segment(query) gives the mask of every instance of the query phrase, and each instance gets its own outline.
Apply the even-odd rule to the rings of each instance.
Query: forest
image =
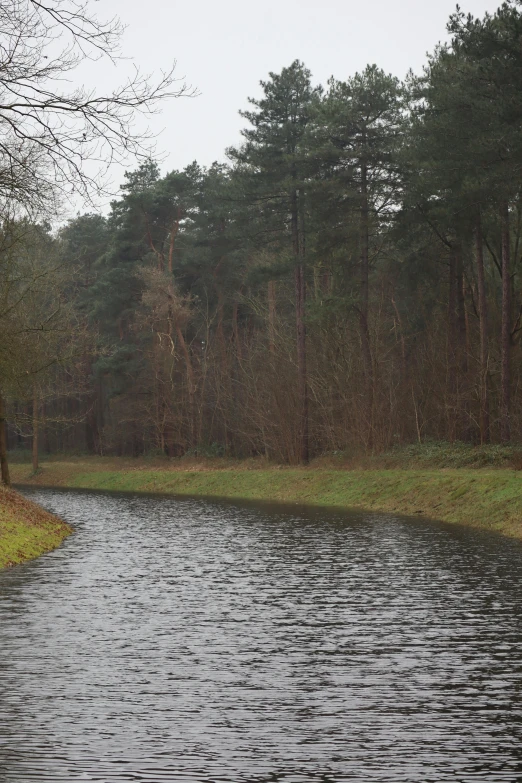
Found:
[[[108,215],[91,210],[58,224],[15,211],[3,215],[0,237],[0,421],[0,453],[32,449],[35,468],[40,454],[257,456],[297,465],[323,454],[377,452],[403,444],[429,441],[514,444],[522,442],[522,198],[522,4],[508,0],[493,14],[478,19],[457,10],[447,23],[451,41],[434,49],[421,74],[410,73],[404,82],[371,64],[359,73],[317,86],[305,64],[297,60],[261,82],[262,93],[243,114],[242,143],[226,150],[226,162],[163,173],[155,159],[145,158],[128,172]]]

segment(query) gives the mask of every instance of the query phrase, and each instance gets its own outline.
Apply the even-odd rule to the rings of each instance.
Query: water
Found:
[[[522,546],[509,540],[442,525],[382,516],[227,504],[169,498],[30,490],[26,494],[75,524],[77,532],[62,548],[39,560],[0,574],[0,783],[79,781],[174,783],[292,783],[356,781],[363,783],[497,782],[522,781],[522,662],[520,610],[522,595]]]

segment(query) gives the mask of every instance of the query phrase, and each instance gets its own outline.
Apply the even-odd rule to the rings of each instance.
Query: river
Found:
[[[446,525],[366,513],[334,513],[316,509],[231,504],[192,499],[32,489],[24,494],[73,523],[77,531],[60,549],[33,562],[0,573],[0,783],[79,781],[160,783],[339,783],[522,782],[522,544],[499,537]]]

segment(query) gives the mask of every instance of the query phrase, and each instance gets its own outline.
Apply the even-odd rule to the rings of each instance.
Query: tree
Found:
[[[74,357],[76,350],[75,336],[79,334],[78,324],[71,299],[65,296],[73,268],[65,269],[59,260],[57,244],[45,227],[24,221],[4,225],[1,235],[2,247],[0,254],[0,329],[3,337],[0,343],[0,414],[4,414],[6,397],[32,400],[33,468],[38,469],[38,413],[40,390],[53,368],[59,365],[65,366]],[[0,437],[0,457],[3,483],[9,485],[5,436],[3,425]]]
[[[519,280],[522,257],[521,128],[520,3],[511,2],[479,21],[457,14],[451,22],[453,41],[433,53],[423,74],[402,84],[373,65],[342,82],[332,78],[325,94],[311,85],[309,72],[299,61],[262,83],[263,93],[247,113],[243,147],[230,151],[234,166],[216,164],[205,170],[196,163],[166,175],[148,158],[129,173],[107,219],[81,215],[59,233],[60,260],[76,269],[71,295],[94,337],[96,356],[84,353],[74,366],[90,390],[72,400],[62,390],[70,371],[55,364],[49,380],[40,385],[46,397],[46,416],[64,426],[41,427],[49,449],[87,448],[101,453],[132,454],[263,456],[289,462],[305,461],[308,455],[343,455],[425,440],[512,441],[522,438],[522,371],[518,356],[522,334],[522,294]],[[17,394],[20,431],[9,428],[9,440],[30,437],[28,402],[33,386],[26,382]],[[27,336],[9,344],[29,357],[46,351]],[[16,258],[4,249],[3,262]]]
[[[306,129],[311,119],[312,103],[321,91],[312,87],[310,73],[300,61],[294,61],[291,66],[282,70],[280,74],[270,73],[270,81],[260,82],[265,96],[259,100],[249,99],[256,110],[242,112],[242,116],[250,122],[253,127],[242,132],[246,141],[242,148],[229,150],[230,157],[235,160],[249,180],[247,187],[248,196],[258,204],[267,220],[273,227],[272,239],[291,250],[294,268],[299,416],[298,452],[300,461],[306,463],[309,458],[309,394],[308,389],[305,311],[306,303],[306,204],[307,182],[306,146]]]
[[[8,0],[0,6],[0,216],[8,227],[4,232],[11,243],[13,217],[24,213],[33,217],[48,213],[56,213],[60,199],[75,192],[87,199],[104,188],[103,175],[114,160],[122,161],[129,156],[149,157],[150,134],[135,131],[136,116],[153,112],[161,100],[191,93],[185,85],[176,85],[171,68],[155,82],[138,71],[120,87],[111,92],[75,88],[64,89],[68,76],[85,60],[103,58],[113,61],[120,57],[119,44],[123,29],[118,20],[100,21],[93,12],[89,3],[72,0]],[[0,352],[14,353],[16,342],[7,344],[5,330],[1,338]],[[6,311],[0,312],[0,319],[11,317],[16,310],[9,300]],[[87,162],[98,162],[98,169],[95,174],[89,172]],[[22,301],[26,300],[32,285],[23,292],[18,291]],[[11,245],[3,261],[10,267]],[[5,444],[4,432],[0,437],[0,450]],[[1,404],[0,419],[6,417]],[[8,481],[7,467],[4,471],[4,481]],[[6,386],[8,379],[2,378],[2,386]],[[1,465],[7,462],[4,452]]]
[[[63,89],[70,75],[83,61],[104,58],[112,62],[120,57],[119,47],[123,29],[119,20],[101,21],[93,12],[91,2],[71,0],[7,0],[0,5],[0,200],[4,213],[16,204],[19,209],[34,211],[56,208],[57,192],[70,197],[71,191],[86,197],[103,190],[105,173],[113,161],[122,161],[129,157],[149,157],[151,138],[148,132],[140,133],[135,128],[136,115],[152,113],[163,99],[195,93],[184,84],[176,84],[172,67],[155,82],[138,70],[120,87],[111,92],[79,88]],[[99,163],[94,172],[86,167],[87,161]]]
[[[319,154],[322,159],[321,197],[325,208],[323,212],[326,225],[341,227],[337,241],[346,260],[348,246],[357,246],[359,259],[359,287],[355,306],[357,311],[364,369],[366,379],[364,412],[367,444],[370,449],[373,444],[375,380],[370,330],[370,266],[375,264],[382,248],[382,230],[396,211],[399,199],[400,175],[397,156],[402,125],[402,111],[401,88],[398,80],[372,65],[345,82],[330,79],[329,88],[319,109],[314,139],[320,148]]]
[[[409,80],[411,111],[407,138],[402,157],[407,174],[404,209],[426,226],[439,247],[440,261],[447,269],[447,280],[446,381],[444,408],[450,441],[469,438],[470,405],[468,339],[465,312],[465,257],[469,254],[482,200],[487,199],[483,179],[480,175],[480,166],[473,149],[473,130],[479,123],[479,117],[472,117],[467,85],[475,79],[474,64],[465,62],[462,57],[447,47],[438,47],[420,78]],[[480,384],[482,439],[487,440],[484,427],[487,417],[488,399],[487,388],[489,365],[486,340],[483,344]],[[479,310],[482,323],[487,323],[487,310],[479,305]],[[480,255],[476,260],[477,268],[483,259]],[[448,149],[448,137],[453,139]]]
[[[86,213],[68,221],[58,234],[60,258],[63,264],[70,269],[74,269],[75,285],[74,290],[76,310],[85,323],[89,324],[90,339],[84,343],[84,354],[81,361],[83,366],[83,385],[90,387],[89,392],[84,395],[87,401],[87,407],[85,411],[85,430],[86,448],[89,453],[99,453],[101,442],[100,430],[103,423],[103,386],[101,376],[94,371],[95,361],[102,349],[99,338],[97,320],[91,317],[91,305],[90,290],[95,284],[99,275],[98,261],[106,251],[110,238],[107,219],[103,216],[95,213]]]
[[[522,18],[520,0],[506,0],[493,15],[486,13],[483,19],[466,16],[459,10],[451,17],[448,27],[453,36],[452,46],[466,65],[473,64],[476,77],[468,84],[470,105],[473,117],[473,136],[479,151],[482,170],[486,172],[486,180],[499,217],[501,232],[502,320],[501,331],[501,407],[500,418],[501,440],[506,443],[511,439],[511,352],[513,337],[512,293],[513,279],[510,222],[510,204],[519,196],[522,165],[522,135],[519,130],[522,119],[522,49]]]

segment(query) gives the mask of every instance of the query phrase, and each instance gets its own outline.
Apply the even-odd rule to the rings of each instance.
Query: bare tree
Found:
[[[52,203],[56,193],[88,197],[102,189],[109,166],[116,161],[122,162],[131,157],[150,156],[153,139],[149,131],[140,132],[135,129],[136,116],[154,113],[162,99],[194,94],[194,90],[173,77],[174,66],[155,80],[138,69],[119,87],[107,92],[71,86],[70,75],[83,61],[104,59],[112,63],[122,58],[120,44],[124,28],[119,20],[101,21],[91,10],[92,2],[71,0],[4,0],[0,5],[0,200],[7,205],[17,204],[26,209],[39,209]],[[98,166],[86,168],[86,162],[96,162]]]
[[[23,316],[46,276],[37,271],[27,281],[20,273],[19,261],[13,264],[13,250],[21,225],[13,219],[24,213],[33,218],[56,212],[60,201],[75,194],[87,199],[105,191],[106,176],[112,163],[132,158],[149,157],[153,149],[153,138],[150,132],[136,130],[137,116],[153,114],[163,99],[195,94],[193,90],[174,78],[174,66],[155,79],[136,68],[130,78],[114,90],[89,89],[71,84],[71,75],[82,63],[104,59],[111,64],[121,59],[120,43],[124,28],[118,18],[102,21],[92,11],[93,3],[88,0],[3,0],[0,4],[0,218],[3,227],[0,233],[0,392],[0,456],[2,482],[9,483],[6,452],[4,398],[19,375],[20,365],[27,365],[28,338],[38,334],[41,339],[29,343],[36,351],[29,374],[39,373],[48,360],[45,348],[49,320],[55,317],[53,313],[36,326]]]
[[[38,428],[38,411],[43,385],[54,368],[69,365],[81,349],[77,346],[83,337],[84,327],[73,307],[75,268],[61,264],[57,244],[45,227],[32,224],[27,220],[3,224],[0,232],[0,429],[5,428],[5,416],[2,412],[6,397],[15,397],[19,400],[30,399],[33,404],[32,422],[33,426],[34,469],[37,470]],[[7,466],[5,431],[0,433],[0,462],[3,484],[9,484],[9,477],[3,466]]]

